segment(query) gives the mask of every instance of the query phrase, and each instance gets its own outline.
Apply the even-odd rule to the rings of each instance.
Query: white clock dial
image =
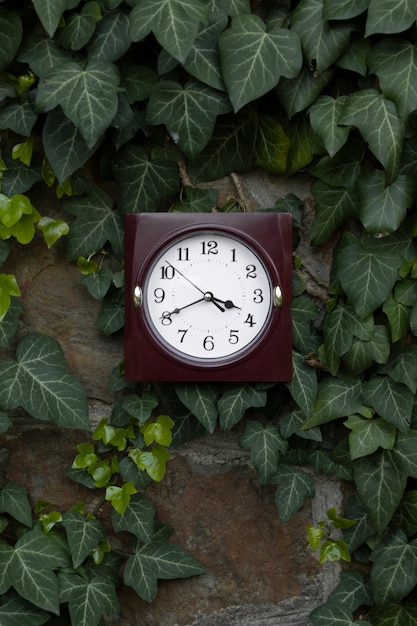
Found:
[[[205,365],[214,365],[233,360],[254,347],[263,335],[270,318],[273,304],[273,287],[266,267],[254,249],[241,240],[222,231],[199,231],[178,238],[156,254],[150,265],[143,287],[143,303],[145,319],[151,333],[159,343],[174,354]]]

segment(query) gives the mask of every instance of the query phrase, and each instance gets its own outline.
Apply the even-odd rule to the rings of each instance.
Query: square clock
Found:
[[[287,213],[135,213],[125,215],[125,379],[141,381],[231,382],[290,381],[292,376],[291,292],[292,276],[292,216]]]

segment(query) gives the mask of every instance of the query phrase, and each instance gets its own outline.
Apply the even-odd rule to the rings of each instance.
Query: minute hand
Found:
[[[201,289],[177,268],[172,265],[171,263],[166,260],[165,261],[169,267],[170,266],[173,270],[179,274],[186,280],[203,295],[205,300],[208,301],[212,302],[220,311],[224,312],[225,310],[219,303],[214,300],[212,295],[211,292],[206,292]]]

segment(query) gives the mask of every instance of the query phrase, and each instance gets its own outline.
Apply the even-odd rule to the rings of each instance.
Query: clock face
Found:
[[[178,237],[154,254],[143,281],[143,314],[150,333],[158,343],[179,359],[209,367],[238,359],[254,349],[260,342],[271,319],[273,304],[273,286],[266,266],[257,252],[244,240],[220,230],[202,230]]]

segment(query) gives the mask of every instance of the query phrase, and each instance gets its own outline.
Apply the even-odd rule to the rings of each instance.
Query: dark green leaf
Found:
[[[291,382],[286,384],[294,400],[304,413],[306,417],[311,415],[316,397],[318,387],[317,378],[317,373],[315,369],[307,364],[303,356],[297,352],[293,352],[293,377]]]
[[[349,133],[349,129],[338,125],[339,118],[344,106],[346,100],[346,96],[342,96],[336,99],[324,95],[319,97],[309,109],[310,119],[311,125],[325,147],[331,158],[340,150],[347,140]]]
[[[394,298],[390,297],[383,303],[382,309],[389,321],[392,342],[394,343],[402,339],[406,338],[410,324],[410,308],[399,303]]]
[[[417,619],[417,605],[413,604],[392,604],[381,608],[377,608],[373,615],[373,622],[374,626],[414,626]]]
[[[114,616],[119,614],[119,604],[116,593],[114,582],[107,576],[93,573],[89,576],[82,576],[77,573],[63,572],[59,574],[59,579],[61,598],[63,602],[68,602],[71,619],[71,624],[76,624],[94,626],[99,626],[104,612]]]
[[[281,417],[279,423],[280,432],[285,439],[289,439],[294,434],[302,438],[320,442],[323,439],[319,427],[302,430],[302,426],[305,420],[305,413],[300,409],[299,409]]]
[[[417,345],[408,345],[402,350],[396,350],[392,351],[390,358],[387,364],[380,368],[381,373],[387,374],[394,380],[400,383],[404,383],[409,388],[411,392],[415,394],[417,390]]]
[[[374,361],[377,363],[387,363],[390,352],[390,341],[388,329],[382,325],[376,325],[372,339],[366,341],[356,338],[353,339],[352,345],[348,352],[342,357],[343,365],[348,369],[351,374],[356,375],[361,373],[371,366]]]
[[[58,343],[53,339],[39,333],[28,333],[19,344],[16,353],[17,360],[4,360],[0,365],[0,405],[7,410],[21,406],[33,416],[39,419],[51,421],[57,425],[67,427],[89,429],[88,407],[84,388],[68,369]]]
[[[303,67],[296,77],[291,79],[281,78],[277,87],[277,93],[284,108],[288,116],[291,118],[298,112],[302,111],[312,104],[332,78],[334,70],[330,68],[318,74],[305,67]]]
[[[31,528],[33,522],[31,508],[28,497],[26,488],[23,486],[10,481],[0,490],[0,513],[7,513],[26,526]]]
[[[310,613],[309,618],[314,626],[355,626],[359,623],[353,621],[353,616],[351,612],[345,609],[331,603],[319,606]],[[369,622],[365,621],[360,621],[361,626],[371,626]]]
[[[413,393],[403,384],[395,381],[385,376],[377,376],[364,385],[364,404],[369,405],[374,407],[378,414],[401,431],[405,431],[409,429],[414,399]]]
[[[330,594],[326,603],[341,607],[349,611],[354,611],[363,605],[373,606],[373,599],[371,591],[365,580],[365,575],[361,570],[355,569],[350,570],[345,570],[341,572],[340,581],[338,585]]]
[[[67,0],[33,0],[33,4],[41,22],[50,37],[54,35],[60,21],[63,13],[67,8]]]
[[[281,76],[288,78],[295,78],[302,66],[302,56],[299,38],[295,32],[285,29],[275,29],[268,31],[262,19],[255,15],[247,14],[235,17],[232,21],[231,28],[225,30],[219,37],[219,42],[221,63],[224,80],[235,112],[241,109],[244,105],[268,92],[276,86]]]
[[[248,384],[244,385],[233,386],[223,391],[217,403],[220,425],[223,430],[230,430],[234,425],[238,423],[243,416],[246,410],[251,407],[260,407],[265,406],[267,399],[266,391],[258,389],[251,385]]]
[[[151,67],[136,65],[126,62],[121,68],[121,85],[125,90],[127,98],[129,104],[133,104],[134,102],[149,99],[154,87],[159,81],[158,75]]]
[[[416,20],[415,6],[413,0],[370,0],[369,5],[366,23],[366,37],[375,33],[397,33],[408,29]]]
[[[2,192],[9,197],[11,197],[16,194],[20,194],[24,193],[31,188],[34,184],[42,179],[41,165],[41,161],[38,155],[34,155],[31,162],[31,166],[29,167],[20,161],[13,161],[5,156],[4,160],[8,169],[2,172],[1,186]]]
[[[22,626],[23,624],[26,626],[41,626],[50,620],[50,614],[36,607],[30,602],[26,600],[16,593],[12,591],[2,596],[2,603],[0,607],[0,623],[6,626]]]
[[[0,347],[4,348],[9,346],[13,340],[17,332],[19,319],[23,309],[21,302],[13,298],[11,302],[10,306],[4,318],[0,323]]]
[[[397,441],[395,447],[395,453],[397,461],[405,475],[417,478],[417,431],[411,428],[409,431],[398,434]]]
[[[278,174],[285,174],[287,166],[287,158],[290,142],[281,125],[277,122],[275,118],[266,114],[260,114],[258,117],[258,122],[256,134],[256,143],[255,148],[257,165],[268,171]]]
[[[243,433],[239,441],[241,447],[251,449],[251,461],[256,469],[259,477],[260,482],[263,486],[269,484],[275,475],[277,470],[280,454],[285,452],[287,448],[287,443],[281,436],[277,427],[272,425],[264,426],[258,422],[253,421],[249,421],[246,425]]]
[[[136,394],[127,396],[123,401],[122,405],[124,410],[130,415],[142,423],[149,419],[154,408],[158,407],[158,398],[152,391],[146,391],[139,395]]]
[[[108,336],[122,329],[124,325],[124,307],[120,297],[121,293],[119,293],[115,298],[111,297],[106,297],[103,301],[99,316],[98,325],[100,331],[103,335]]]
[[[126,14],[122,11],[115,11],[103,16],[101,20],[97,22],[94,34],[89,44],[88,48],[89,56],[98,60],[113,62],[122,57],[129,48],[131,41],[129,35],[129,20]]]
[[[75,510],[70,510],[63,514],[63,525],[66,530],[69,547],[71,551],[71,555],[74,568],[78,568],[100,541],[104,541],[106,538],[105,530],[101,522],[94,518],[88,518],[80,512]]]
[[[351,415],[344,424],[351,430],[349,437],[349,443],[351,458],[353,460],[368,455],[372,454],[380,447],[387,449],[393,449],[395,442],[396,432],[396,428],[384,420],[379,418],[368,419],[358,415]]]
[[[278,487],[275,496],[275,500],[279,513],[280,518],[283,523],[287,522],[302,506],[306,497],[313,498],[315,494],[315,486],[312,477],[303,470],[280,464],[278,467],[274,481],[278,483]]]
[[[367,63],[367,59],[371,45],[371,41],[368,39],[364,39],[359,35],[355,35],[353,32],[351,39],[350,45],[341,56],[337,59],[336,64],[339,67],[351,71],[356,72],[362,76],[366,76],[368,71]],[[369,0],[365,0],[367,4]]]
[[[29,137],[33,127],[37,120],[37,116],[30,103],[26,102],[21,103],[13,102],[2,109],[0,113],[0,129],[11,129],[16,133],[24,136]]]
[[[190,187],[185,187],[178,203],[173,206],[172,211],[187,212],[211,212],[216,205],[217,195],[217,191],[214,189],[201,189],[188,186]]]
[[[218,391],[213,385],[203,384],[186,383],[175,385],[175,392],[180,400],[209,432],[214,432],[217,423],[218,413],[217,400],[218,402]]]
[[[222,74],[220,63],[220,57],[218,47],[218,36],[225,28],[227,24],[227,15],[225,14],[220,16],[215,22],[200,30],[183,65],[190,74],[207,85],[222,91],[226,90]]]
[[[292,329],[293,346],[302,354],[306,354],[311,351],[313,346],[312,339],[311,321],[317,318],[318,312],[317,306],[314,301],[304,295],[293,298],[291,303]]]
[[[362,397],[361,383],[355,380],[347,381],[331,377],[323,379],[319,384],[318,393],[314,405],[313,412],[304,424],[302,428],[309,428],[323,424],[359,411],[362,407],[361,395]]]
[[[2,44],[0,48],[0,71],[4,71],[9,65],[14,58],[22,39],[22,32],[23,32],[21,19],[17,12],[5,10],[1,8],[0,11],[0,35]]]
[[[24,39],[19,50],[18,60],[27,63],[34,74],[40,78],[50,73],[53,67],[67,62],[71,60],[72,56],[70,52],[58,47],[57,42],[53,39],[47,38],[40,35],[30,35]]]
[[[323,16],[325,20],[349,19],[357,16],[364,12],[368,8],[369,0],[324,0],[324,14]]]
[[[342,187],[338,187],[330,186],[320,180],[313,185],[312,192],[316,202],[316,210],[311,232],[311,240],[313,245],[319,245],[328,240],[335,230],[344,224],[347,219],[357,215],[357,197],[355,193]]]
[[[344,514],[350,519],[355,520],[355,524],[343,532],[343,536],[348,545],[350,551],[354,552],[372,536],[375,535],[375,529],[368,514],[365,510],[358,497],[357,492],[349,498]]]
[[[80,13],[73,13],[65,20],[65,24],[62,30],[60,38],[60,43],[63,48],[73,51],[79,51],[89,42],[94,32],[96,24],[96,20],[92,14],[85,14],[82,10]]]
[[[116,532],[127,531],[135,535],[141,541],[146,543],[151,541],[154,533],[154,524],[155,510],[151,501],[140,494],[133,494],[130,498],[129,503],[121,516],[114,508],[112,511],[112,521],[113,527]]]

